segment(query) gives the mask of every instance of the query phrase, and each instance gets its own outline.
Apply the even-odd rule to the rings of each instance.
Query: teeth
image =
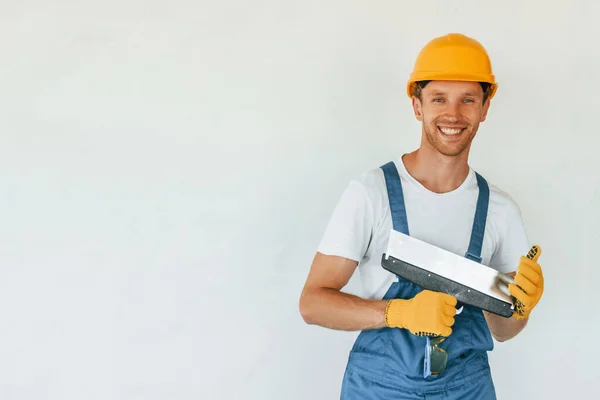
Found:
[[[445,134],[450,135],[454,135],[460,133],[462,129],[458,129],[444,128],[438,128]]]

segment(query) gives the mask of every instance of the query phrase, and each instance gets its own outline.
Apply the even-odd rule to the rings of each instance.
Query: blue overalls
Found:
[[[414,335],[408,329],[388,328],[361,331],[351,350],[341,389],[341,400],[443,399],[480,400],[497,399],[490,371],[487,352],[493,349],[493,341],[481,309],[464,305],[462,312],[456,315],[452,334],[439,345],[448,355],[446,371],[437,376],[423,377],[423,367],[425,352],[426,338]],[[381,166],[385,177],[394,230],[409,234],[402,187],[398,171],[393,161]],[[489,188],[484,178],[476,174],[479,192],[467,258],[480,262],[489,200]],[[383,298],[388,299],[396,298],[411,299],[423,289],[398,276],[397,281],[392,284]]]

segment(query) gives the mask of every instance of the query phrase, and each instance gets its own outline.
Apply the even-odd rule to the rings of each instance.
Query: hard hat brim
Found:
[[[424,72],[420,72],[411,74],[407,87],[407,94],[409,98],[412,98],[412,94],[414,86],[418,81],[455,81],[478,82],[490,83],[490,87],[488,97],[490,99],[495,95],[498,85],[493,74],[476,74],[470,73],[468,74],[456,72],[438,72],[440,71]]]

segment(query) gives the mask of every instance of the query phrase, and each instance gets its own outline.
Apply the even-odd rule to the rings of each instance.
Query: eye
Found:
[[[475,100],[473,99],[468,98],[464,100],[466,103],[475,103]]]
[[[441,102],[444,100],[441,98],[433,98],[433,100],[431,101],[436,102]]]

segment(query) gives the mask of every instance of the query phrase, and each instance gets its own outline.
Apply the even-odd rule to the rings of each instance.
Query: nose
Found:
[[[449,122],[454,122],[458,121],[460,113],[459,103],[455,102],[448,102],[447,105],[445,112],[447,118]]]

